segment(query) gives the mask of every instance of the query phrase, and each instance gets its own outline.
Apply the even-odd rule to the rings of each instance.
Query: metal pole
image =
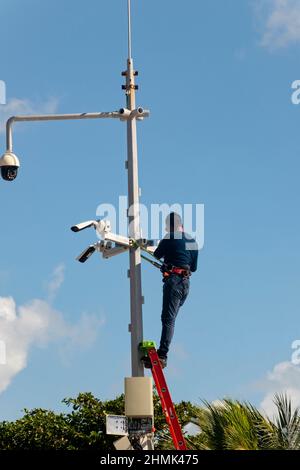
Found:
[[[140,248],[135,248],[131,247],[129,253],[130,269],[129,273],[130,281],[130,299],[131,321],[129,328],[131,335],[131,353],[132,377],[144,377],[144,368],[140,360],[141,356],[139,349],[139,344],[143,339],[143,330],[142,307],[143,300],[142,296],[141,273],[141,257]],[[137,142],[136,117],[127,120],[127,153],[128,159],[127,163],[128,175],[128,211],[129,237],[137,240],[141,238],[140,233],[139,185],[138,182],[138,165]],[[133,62],[131,55],[131,32],[130,9],[130,0],[128,0],[128,55],[126,77],[127,110],[135,110],[135,88]]]

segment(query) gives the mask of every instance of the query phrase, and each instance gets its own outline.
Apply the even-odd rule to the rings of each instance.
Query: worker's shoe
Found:
[[[152,365],[149,357],[148,356],[144,356],[141,358],[141,362],[142,361],[145,368],[150,369],[152,368]]]
[[[160,350],[157,351],[160,362],[162,368],[165,368],[167,365],[167,357],[160,352]]]
[[[160,366],[161,364],[162,369],[164,369],[167,365],[167,357],[163,357],[159,356]]]

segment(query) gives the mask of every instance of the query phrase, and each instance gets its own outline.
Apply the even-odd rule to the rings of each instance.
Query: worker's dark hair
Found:
[[[182,225],[182,221],[181,217],[178,213],[174,212],[169,212],[171,213],[167,216],[166,221],[168,227],[171,232],[177,229],[178,227],[178,226]]]

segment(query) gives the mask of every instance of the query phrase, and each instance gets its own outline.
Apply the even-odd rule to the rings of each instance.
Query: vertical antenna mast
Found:
[[[128,18],[128,59],[131,59],[132,55],[131,38],[131,0],[127,0]]]

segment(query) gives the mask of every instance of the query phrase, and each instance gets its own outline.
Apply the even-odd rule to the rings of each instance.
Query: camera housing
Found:
[[[84,250],[83,251],[76,259],[80,262],[83,263],[85,263],[89,258],[96,250],[96,249],[95,245],[90,245],[89,247]]]
[[[6,151],[4,155],[0,158],[0,162],[1,174],[2,178],[7,181],[13,181],[17,177],[18,171],[20,164],[19,160],[16,155],[9,151]]]
[[[76,233],[80,231],[84,230],[91,227],[95,227],[98,221],[90,220],[89,221],[83,222],[75,225],[71,227],[71,230]]]

